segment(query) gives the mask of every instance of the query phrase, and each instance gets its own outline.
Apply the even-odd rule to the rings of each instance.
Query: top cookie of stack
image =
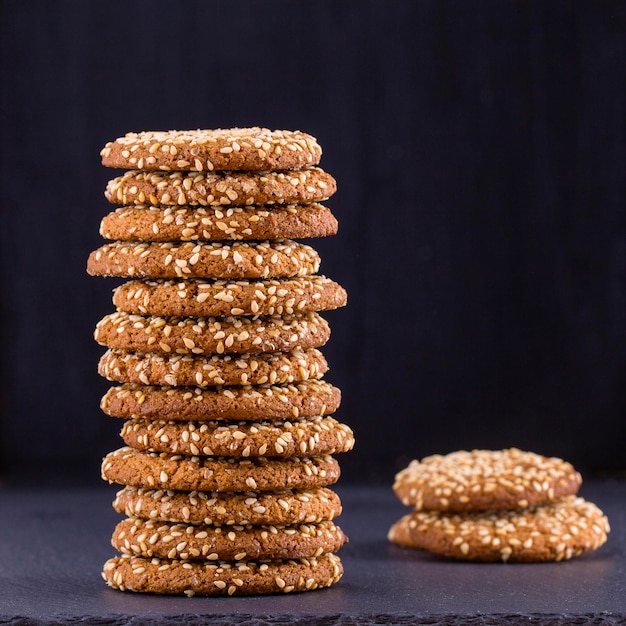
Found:
[[[299,131],[269,130],[264,127],[225,129],[129,133],[105,145],[100,154],[103,166],[127,169],[178,171],[211,171],[242,170],[246,171],[291,170],[318,164],[321,158],[322,150],[316,139],[310,135]]]
[[[121,434],[127,446],[105,457],[102,477],[125,486],[113,506],[130,517],[114,531],[113,544],[124,555],[107,561],[102,575],[110,586],[138,591],[208,595],[266,593],[311,589],[332,585],[342,575],[341,561],[333,554],[347,539],[331,519],[340,511],[339,498],[327,487],[339,479],[339,466],[331,455],[352,449],[353,432],[331,416],[340,404],[340,390],[321,380],[328,367],[319,348],[329,339],[330,329],[318,312],[345,305],[345,289],[319,273],[320,258],[315,249],[294,240],[336,234],[337,220],[322,202],[336,191],[335,179],[317,166],[322,152],[317,140],[303,132],[240,129],[130,133],[106,145],[101,153],[104,166],[134,168],[108,182],[104,196],[112,203],[125,204],[102,219],[101,234],[112,241],[91,253],[87,265],[89,274],[132,278],[114,291],[115,312],[104,317],[96,327],[95,340],[110,350],[100,360],[99,373],[118,384],[107,392],[100,405],[106,414],[126,420]],[[196,542],[144,544],[133,539],[148,529],[183,531]],[[227,542],[220,543],[222,525],[230,525]],[[156,504],[163,495],[163,512]],[[311,523],[304,534],[302,521]]]

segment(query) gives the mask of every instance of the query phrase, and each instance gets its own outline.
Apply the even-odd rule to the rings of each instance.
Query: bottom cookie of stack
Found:
[[[105,563],[103,574],[104,579],[110,586],[118,589],[149,593],[209,596],[270,594],[312,590],[332,586],[342,577],[343,569],[339,558],[332,553],[318,558],[303,558],[295,560],[261,562],[215,562],[203,561],[199,562],[127,556],[115,557]]]

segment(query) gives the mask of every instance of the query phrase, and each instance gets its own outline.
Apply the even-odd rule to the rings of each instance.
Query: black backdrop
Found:
[[[332,368],[327,378],[343,389],[344,401],[338,416],[356,430],[356,451],[341,457],[345,480],[391,481],[395,471],[413,457],[461,448],[516,446],[565,457],[587,472],[626,470],[626,220],[624,216],[626,2],[385,0],[141,1],[114,2],[2,0],[1,203],[2,238],[2,461],[5,474],[30,470],[49,477],[59,470],[96,478],[101,455],[119,445],[118,422],[99,413],[98,402],[107,385],[95,372],[101,350],[90,338],[96,321],[113,308],[109,297],[116,281],[85,276],[87,252],[100,245],[98,222],[109,209],[101,191],[114,172],[100,167],[98,151],[105,142],[130,130],[258,125],[305,130],[317,136],[324,148],[322,165],[338,179],[339,191],[329,204],[340,221],[340,235],[313,244],[323,256],[322,271],[349,289],[350,307],[327,315],[334,333],[325,353]]]

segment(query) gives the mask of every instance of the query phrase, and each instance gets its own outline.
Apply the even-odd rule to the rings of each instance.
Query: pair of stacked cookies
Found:
[[[103,578],[114,588],[146,592],[224,595],[301,591],[330,586],[342,577],[342,565],[335,552],[348,540],[333,520],[341,511],[341,501],[330,488],[341,472],[333,455],[353,448],[353,431],[332,416],[340,404],[340,390],[321,379],[329,366],[319,349],[329,338],[330,328],[318,312],[344,306],[347,294],[337,283],[319,274],[320,257],[314,249],[295,239],[333,235],[338,223],[323,202],[336,191],[335,179],[317,166],[322,148],[306,133],[252,128],[204,131],[131,133],[106,145],[100,154],[105,167],[133,168],[108,183],[105,195],[110,202],[124,205],[103,218],[100,234],[112,241],[91,253],[87,265],[89,274],[130,278],[113,292],[117,310],[98,322],[94,339],[108,349],[99,363],[99,374],[116,383],[101,400],[104,413],[126,420],[120,433],[126,445],[104,457],[102,478],[124,486],[114,501],[115,510],[127,516],[114,530],[112,544],[123,554],[105,563]]]
[[[567,462],[512,448],[498,451],[483,450],[463,451],[427,457],[420,462],[416,460],[396,475],[393,489],[403,504],[413,507],[413,511],[396,522],[389,531],[389,539],[400,546],[427,550],[450,558],[488,562],[526,562],[559,561],[572,558],[606,543],[609,526],[607,518],[597,506],[576,495],[582,481],[581,475]]]

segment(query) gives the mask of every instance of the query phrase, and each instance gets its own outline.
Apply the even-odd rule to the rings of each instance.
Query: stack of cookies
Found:
[[[561,561],[595,549],[605,543],[609,529],[608,520],[597,506],[576,495],[582,481],[580,474],[566,461],[516,449],[496,451],[484,450],[463,451],[427,457],[420,462],[416,460],[397,474],[393,489],[403,504],[413,507],[413,511],[396,522],[389,531],[389,539],[400,546],[422,549],[456,559],[490,562],[526,562]]]
[[[354,442],[352,430],[332,417],[340,402],[340,390],[321,379],[329,367],[319,348],[329,339],[329,325],[317,312],[344,306],[347,294],[337,283],[317,273],[321,262],[316,250],[294,239],[333,235],[338,222],[322,202],[336,191],[335,179],[317,166],[322,152],[316,140],[303,132],[238,129],[131,133],[106,145],[100,154],[105,167],[133,168],[108,183],[105,196],[111,203],[124,205],[102,219],[101,236],[112,241],[89,255],[89,274],[129,278],[114,291],[115,311],[98,322],[94,339],[108,349],[99,363],[99,374],[118,384],[108,391],[100,404],[107,415],[125,419],[121,434],[126,446],[104,457],[102,478],[124,486],[115,499],[114,509],[127,516],[114,530],[112,544],[123,554],[106,562],[102,576],[110,586],[123,590],[190,595],[234,595],[311,590],[332,585],[342,576],[342,565],[335,553],[347,540],[333,520],[341,511],[341,500],[328,486],[337,481],[340,471],[333,454],[350,450]]]

